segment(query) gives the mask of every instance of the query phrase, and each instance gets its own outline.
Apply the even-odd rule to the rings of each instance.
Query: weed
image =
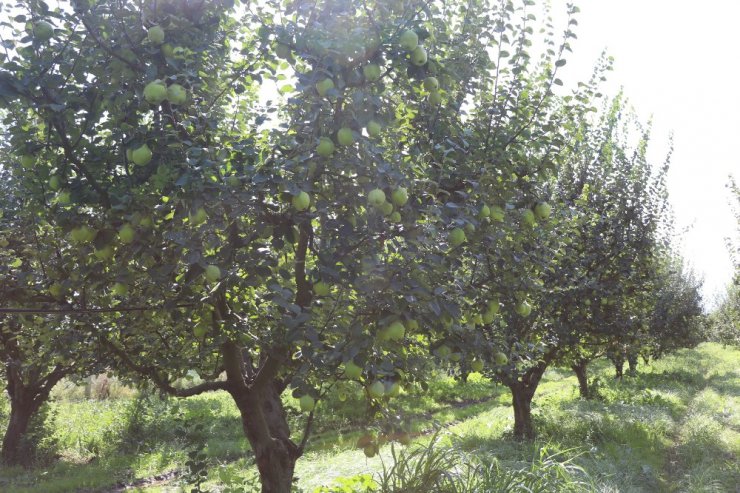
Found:
[[[453,493],[455,480],[454,469],[456,464],[461,462],[459,455],[439,446],[439,432],[436,432],[427,445],[419,445],[410,449],[398,449],[395,444],[391,445],[392,460],[390,464],[382,463],[382,471],[377,475],[378,490],[384,493],[425,493],[432,491],[443,493]]]

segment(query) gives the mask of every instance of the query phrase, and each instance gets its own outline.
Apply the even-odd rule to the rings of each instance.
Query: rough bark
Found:
[[[226,380],[208,381],[187,389],[176,389],[152,367],[135,363],[126,353],[114,344],[106,344],[129,368],[152,379],[162,390],[179,397],[188,397],[215,390],[225,390],[231,395],[240,412],[243,430],[254,454],[262,486],[261,493],[290,493],[296,461],[301,456],[310,428],[308,424],[301,445],[296,445],[290,438],[290,429],[280,396],[287,386],[277,375],[286,357],[286,349],[277,347],[265,352],[259,362],[255,363],[248,352],[243,351],[236,342],[229,341],[220,346]],[[222,308],[216,303],[216,309]]]
[[[613,362],[615,369],[615,379],[622,379],[623,375],[624,360],[618,360],[617,361],[613,361]]]
[[[250,378],[251,384],[245,387],[240,383],[233,388],[232,394],[240,410],[244,432],[252,447],[260,476],[262,493],[291,493],[292,484],[296,461],[302,454],[303,447],[310,431],[311,416],[304,434],[304,440],[299,447],[290,438],[290,430],[280,396],[285,386],[277,377],[278,370],[286,356],[284,348],[274,348],[272,354],[261,361],[257,372]],[[309,242],[313,234],[310,221],[305,221],[299,225],[300,234],[296,247],[294,274],[296,286],[295,304],[304,309],[310,306],[313,294],[312,286],[307,277],[305,268]],[[243,375],[248,374],[250,370],[243,357],[227,347],[224,354],[228,379],[234,381],[234,371],[238,367]]]
[[[28,465],[28,454],[23,454],[21,445],[24,437],[28,429],[30,421],[36,411],[32,401],[23,396],[21,397],[11,398],[11,410],[9,422],[3,439],[2,450],[2,456],[3,462],[7,465]]]
[[[33,454],[26,453],[22,447],[23,440],[28,430],[31,420],[41,407],[48,399],[50,392],[54,385],[66,375],[68,371],[58,366],[45,376],[41,376],[39,371],[29,371],[31,383],[25,383],[21,372],[17,365],[6,365],[7,383],[6,389],[10,400],[11,410],[7,429],[3,438],[2,449],[2,462],[7,465],[29,465],[33,458]]]
[[[301,455],[300,449],[290,438],[290,432],[285,411],[282,404],[279,391],[273,383],[255,391],[244,392],[234,397],[241,414],[243,430],[252,448],[260,476],[262,488],[262,493],[290,493],[296,461]]]
[[[280,396],[285,386],[276,376],[281,363],[281,350],[277,349],[269,356],[262,358],[257,369],[253,367],[235,343],[226,343],[222,348],[227,379],[227,390],[232,396],[240,412],[244,433],[251,446],[259,473],[263,493],[290,493],[291,489],[296,461],[302,454],[302,447],[295,444],[290,438],[290,431],[285,411]]]
[[[588,379],[587,368],[587,361],[579,361],[570,366],[575,373],[578,379],[580,396],[585,399],[590,399],[591,397]]]
[[[531,415],[531,401],[535,392],[527,386],[519,381],[509,385],[512,395],[512,400],[514,411],[514,437],[518,440],[529,440],[534,438],[534,428]]]
[[[638,361],[638,356],[636,355],[629,355],[627,356],[628,366],[628,373],[631,377],[632,376],[636,375],[637,371]]]
[[[543,363],[529,370],[520,379],[510,380],[507,384],[512,393],[512,402],[514,410],[514,437],[518,440],[532,440],[535,436],[535,429],[532,421],[531,408],[531,402],[547,365]]]

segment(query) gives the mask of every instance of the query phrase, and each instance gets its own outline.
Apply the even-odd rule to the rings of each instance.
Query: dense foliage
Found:
[[[39,341],[53,349],[47,360],[71,373],[89,372],[98,361],[127,378],[151,382],[165,393],[186,397],[214,390],[227,390],[238,408],[266,492],[287,492],[311,431],[314,406],[339,385],[363,387],[369,415],[381,416],[402,388],[424,383],[430,367],[441,362],[463,373],[482,370],[512,388],[518,437],[533,436],[529,406],[543,372],[553,362],[584,363],[605,351],[639,351],[659,339],[661,352],[678,346],[666,343],[696,313],[678,313],[688,299],[696,306],[696,285],[667,271],[665,167],[655,171],[644,158],[649,134],[623,114],[620,98],[597,114],[598,87],[610,65],[603,60],[592,79],[565,96],[557,92],[578,8],[570,6],[566,30],[558,36],[550,20],[539,22],[531,1],[428,3],[420,0],[231,2],[227,1],[72,1],[53,9],[41,0],[5,4],[7,39],[0,69],[0,91],[7,137],[3,142],[3,234],[2,301],[10,312],[0,322],[14,341]],[[306,414],[302,439],[295,443],[281,394],[290,391]],[[406,436],[400,422],[387,418],[384,425],[398,437]],[[184,387],[174,382],[196,371],[201,383]],[[376,453],[379,444],[370,437],[362,443],[368,457]],[[20,311],[56,313],[22,322]],[[17,359],[5,351],[4,360],[33,366],[31,355]],[[544,37],[540,54],[532,44],[539,27]],[[635,148],[628,133],[635,127],[640,134]]]
[[[732,282],[728,285],[725,293],[720,297],[714,310],[709,318],[707,325],[707,337],[712,340],[737,346],[740,342],[740,188],[732,177],[727,185],[732,195],[731,205],[737,224],[737,232],[734,238],[726,238],[727,244],[735,270]]]

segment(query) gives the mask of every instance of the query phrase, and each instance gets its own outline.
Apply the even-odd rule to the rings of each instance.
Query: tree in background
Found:
[[[734,239],[730,238],[726,239],[735,268],[735,279],[737,285],[737,280],[740,275],[740,188],[733,177],[731,176],[727,186],[732,196],[731,206],[736,220],[736,234]]]
[[[733,198],[732,205],[737,224],[737,233],[734,239],[729,237],[726,241],[728,249],[735,267],[735,272],[732,283],[728,286],[726,291],[711,314],[707,322],[707,338],[725,344],[740,345],[740,188],[731,176],[728,186]]]
[[[564,167],[555,188],[555,195],[568,206],[571,214],[573,240],[568,246],[568,250],[549,279],[553,292],[552,307],[557,325],[557,338],[564,351],[560,362],[571,367],[578,376],[581,395],[589,397],[587,364],[605,353],[614,361],[618,375],[626,358],[625,340],[636,340],[654,295],[650,281],[665,240],[667,204],[664,182],[667,165],[655,171],[646,160],[646,153],[649,141],[649,130],[642,127],[631,113],[626,112],[621,94],[605,106],[599,118],[587,117],[577,123],[571,148],[572,158]]]
[[[439,334],[434,346],[437,357],[454,363],[463,373],[482,370],[512,388],[515,413],[515,434],[521,438],[533,435],[529,407],[534,390],[546,367],[540,360],[547,357],[550,320],[540,315],[538,305],[546,293],[542,279],[558,250],[557,241],[552,241],[551,207],[543,200],[549,196],[545,186],[558,172],[566,142],[561,127],[580,113],[587,113],[595,92],[589,85],[570,98],[557,98],[552,88],[563,83],[557,77],[558,69],[565,64],[564,53],[568,51],[577,8],[570,8],[568,26],[559,42],[549,21],[545,21],[547,50],[538,58],[531,55],[530,33],[539,25],[526,2],[511,8],[492,9],[481,18],[488,27],[481,35],[497,40],[492,54],[495,76],[482,84],[472,97],[470,114],[459,131],[451,125],[428,152],[444,151],[443,159],[455,159],[455,165],[433,177],[440,186],[440,215],[447,214],[453,219],[447,237],[450,250],[440,260],[454,276],[454,281],[440,287],[458,300],[456,313],[433,307],[452,330]]]
[[[512,392],[515,418],[514,433],[517,438],[531,438],[534,434],[531,417],[531,403],[541,378],[548,366],[556,363],[567,364],[577,370],[581,392],[588,397],[587,363],[603,353],[623,355],[647,343],[648,321],[658,294],[655,281],[667,245],[666,196],[663,181],[668,166],[654,170],[647,161],[646,152],[649,135],[624,109],[619,96],[596,118],[588,106],[563,115],[574,119],[561,125],[568,132],[558,155],[559,174],[539,183],[541,198],[552,198],[555,213],[551,219],[542,221],[522,239],[499,250],[513,255],[508,262],[481,262],[481,268],[471,269],[478,289],[494,283],[493,306],[483,313],[494,320],[480,333],[488,344],[482,344],[479,338],[472,338],[476,347],[486,347],[487,374],[507,385]],[[609,64],[605,59],[590,84],[583,85],[573,99],[591,101]],[[535,205],[531,211],[533,219],[549,216]]]
[[[705,340],[703,328],[705,321],[701,296],[701,282],[696,275],[685,267],[680,258],[666,259],[666,264],[656,281],[656,297],[649,324],[648,336],[649,340],[645,345],[646,356],[657,358],[681,348],[688,348],[693,347]]]
[[[0,168],[0,300],[4,300],[0,313],[0,375],[4,380],[10,404],[9,422],[2,443],[2,461],[6,464],[29,464],[34,458],[35,452],[25,438],[33,419],[47,400],[54,385],[64,377],[89,375],[99,367],[95,339],[89,326],[83,319],[72,319],[64,313],[66,307],[58,305],[57,300],[63,293],[62,285],[53,281],[62,265],[58,256],[59,241],[50,225],[41,218],[27,214],[28,197],[18,194],[19,190],[14,187],[13,176],[6,169]],[[46,307],[62,313],[23,313],[29,302],[38,307]],[[18,308],[22,313],[6,313]]]
[[[737,283],[733,283],[728,287],[726,292],[718,305],[710,315],[707,324],[707,337],[711,340],[728,345],[740,345],[740,288]]]

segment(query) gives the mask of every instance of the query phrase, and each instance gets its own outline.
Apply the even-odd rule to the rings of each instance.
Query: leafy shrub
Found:
[[[134,399],[137,393],[136,389],[125,384],[115,376],[109,376],[104,374],[85,377],[84,379],[64,379],[57,384],[52,391],[52,397],[58,401],[80,401],[92,399],[97,400],[103,400]]]
[[[119,451],[126,452],[139,452],[143,450],[151,450],[159,443],[172,440],[174,436],[169,420],[171,416],[171,406],[168,401],[164,401],[150,394],[142,392],[126,405],[119,422],[120,426],[107,432],[106,442],[115,443]]]

